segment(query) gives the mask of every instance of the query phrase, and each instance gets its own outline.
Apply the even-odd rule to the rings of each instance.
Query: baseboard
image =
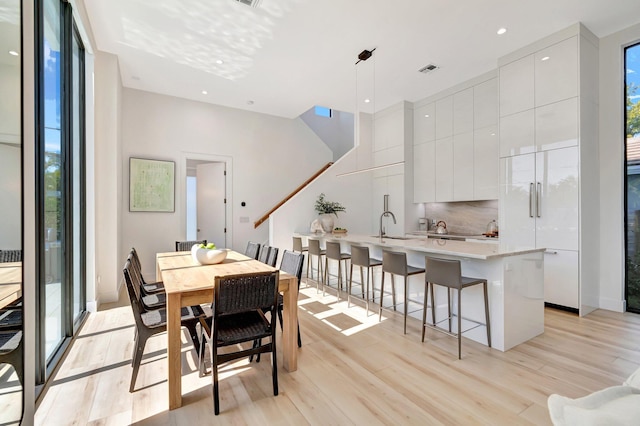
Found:
[[[86,306],[87,311],[91,313],[93,313],[97,312],[98,305],[98,301],[96,300],[92,300],[94,301],[87,301]]]
[[[617,300],[605,298],[600,298],[599,303],[599,308],[616,312],[625,312],[626,308],[626,300]]]
[[[546,302],[544,303],[545,307],[561,310],[577,314],[580,312],[577,308],[573,308]]]

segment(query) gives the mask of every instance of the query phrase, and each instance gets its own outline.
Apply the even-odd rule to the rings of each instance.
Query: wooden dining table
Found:
[[[193,259],[190,252],[169,252],[156,254],[156,279],[164,283],[167,303],[167,336],[169,409],[179,408],[182,404],[181,346],[181,307],[213,302],[214,282],[216,278],[239,274],[269,272],[277,269],[237,252],[229,250],[226,259],[221,263],[210,265],[201,265]],[[279,273],[279,290],[284,295],[282,344],[283,350],[283,368],[290,372],[297,370],[297,303],[298,293],[297,278],[284,272]]]

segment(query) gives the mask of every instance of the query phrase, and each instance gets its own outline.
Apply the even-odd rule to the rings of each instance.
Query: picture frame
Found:
[[[171,213],[175,212],[175,161],[170,161],[158,160],[130,157],[129,162],[129,212],[158,212]]]

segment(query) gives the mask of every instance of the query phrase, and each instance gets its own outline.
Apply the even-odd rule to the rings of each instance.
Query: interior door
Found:
[[[215,243],[218,248],[227,248],[226,235],[226,195],[225,191],[226,185],[226,180],[225,163],[221,162],[214,162],[196,165],[197,220],[197,239],[206,239],[206,241]]]

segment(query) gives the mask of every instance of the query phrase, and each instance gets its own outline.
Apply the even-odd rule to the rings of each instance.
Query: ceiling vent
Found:
[[[440,68],[437,65],[433,64],[429,64],[425,66],[418,70],[421,73],[427,74],[436,70]]]
[[[239,3],[249,6],[254,7],[252,8],[257,8],[261,2],[261,0],[234,0],[237,1]]]

